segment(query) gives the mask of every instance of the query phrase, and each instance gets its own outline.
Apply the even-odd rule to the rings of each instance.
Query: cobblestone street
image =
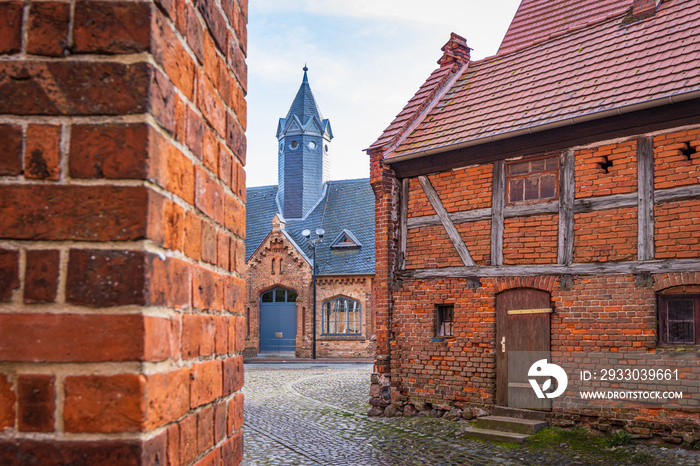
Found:
[[[610,457],[572,451],[564,446],[555,449],[547,448],[518,447],[464,439],[458,436],[468,424],[424,417],[384,419],[366,417],[371,364],[300,363],[290,364],[264,364],[246,363],[245,388],[245,451],[243,464],[247,466],[276,465],[530,465],[646,464],[651,465],[700,465],[698,453],[677,449],[664,449],[654,446],[639,445],[632,447],[627,460],[611,463]]]

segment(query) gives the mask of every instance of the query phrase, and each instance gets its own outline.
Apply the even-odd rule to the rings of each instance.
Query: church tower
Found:
[[[323,185],[329,178],[328,145],[333,137],[329,120],[323,118],[310,88],[307,75],[308,69],[305,65],[302,84],[285,118],[280,118],[277,130],[278,147],[278,199],[284,217],[288,219],[305,217],[319,200],[323,192]]]

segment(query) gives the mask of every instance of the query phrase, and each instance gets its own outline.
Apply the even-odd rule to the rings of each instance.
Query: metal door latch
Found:
[[[502,352],[505,353],[506,349],[506,345],[505,341],[506,339],[504,335],[501,340]]]

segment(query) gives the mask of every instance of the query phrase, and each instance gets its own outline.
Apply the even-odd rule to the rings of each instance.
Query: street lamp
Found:
[[[317,237],[312,239],[310,230],[306,229],[302,231],[302,235],[309,241],[309,248],[313,251],[312,260],[312,271],[313,293],[313,310],[312,327],[313,331],[312,348],[312,359],[316,359],[316,313],[317,315],[316,306],[316,274],[317,270],[316,261],[316,249],[318,244],[322,242],[325,231],[318,227],[315,231]]]

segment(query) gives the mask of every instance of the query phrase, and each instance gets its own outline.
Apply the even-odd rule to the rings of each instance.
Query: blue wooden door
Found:
[[[296,339],[296,303],[273,302],[269,303],[261,303],[260,351],[282,352],[283,351],[295,351]]]

